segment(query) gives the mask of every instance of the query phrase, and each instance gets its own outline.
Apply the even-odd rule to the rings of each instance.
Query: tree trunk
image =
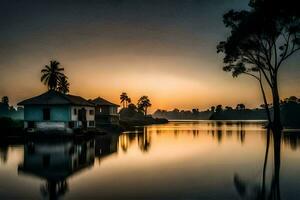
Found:
[[[262,82],[261,78],[260,80],[259,80],[262,93],[264,102],[267,115],[268,120],[269,122],[269,126],[272,122],[270,112],[268,105],[268,104],[265,93]]]
[[[268,156],[270,141],[270,127],[268,127],[267,132],[267,136],[266,149],[264,161],[263,170],[262,188],[262,196],[264,200],[265,196],[265,192],[266,190],[265,191],[266,180],[265,182],[266,176],[266,172],[267,166]]]
[[[274,145],[274,169],[272,181],[271,186],[271,198],[269,199],[280,199],[280,174],[281,156],[281,130],[277,129],[278,130],[274,129],[273,131]]]
[[[278,129],[281,130],[282,128],[282,126],[280,116],[280,100],[279,95],[277,82],[277,78],[275,76],[273,83],[272,91],[273,99],[273,110],[274,114],[273,125],[272,123],[274,129]]]

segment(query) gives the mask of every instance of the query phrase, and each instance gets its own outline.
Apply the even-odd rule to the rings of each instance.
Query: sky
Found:
[[[221,16],[230,9],[247,9],[248,0],[148,0],[95,0],[79,1],[73,0],[31,1],[1,0],[0,12],[0,96],[8,95],[12,105],[24,99],[41,94],[48,89],[40,81],[41,69],[52,60],[58,60],[65,69],[65,73],[69,78],[71,94],[78,95],[88,99],[100,96],[118,104],[121,92],[127,92],[135,104],[140,96],[146,95],[150,98],[152,105],[150,112],[159,108],[170,110],[175,108],[184,109],[198,108],[203,111],[212,105],[220,104],[234,106],[239,103],[244,103],[248,107],[255,107],[263,103],[258,84],[253,78],[246,77],[232,78],[231,74],[222,71],[222,55],[216,54],[216,45],[229,35],[229,30],[224,27]],[[281,97],[300,96],[300,87],[299,56],[294,56],[286,63],[280,75],[280,89]]]

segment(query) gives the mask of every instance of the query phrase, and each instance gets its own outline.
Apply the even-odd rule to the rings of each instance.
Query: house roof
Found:
[[[112,106],[119,107],[119,105],[115,104],[104,99],[100,97],[97,98],[93,100],[90,101],[96,105],[103,106]]]
[[[18,105],[70,105],[89,106],[94,106],[94,105],[83,98],[79,96],[69,95],[63,94],[59,92],[52,90],[50,90],[38,96],[19,102]]]

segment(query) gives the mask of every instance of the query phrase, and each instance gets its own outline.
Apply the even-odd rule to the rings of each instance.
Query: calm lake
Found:
[[[167,124],[142,127],[133,132],[125,132],[119,135],[100,136],[93,140],[77,141],[37,142],[29,141],[25,144],[12,145],[0,144],[0,199],[39,199],[43,198],[82,199],[203,199],[255,199],[263,192],[267,195],[276,195],[284,199],[300,199],[300,134],[285,133],[282,138],[281,147],[280,178],[276,187],[272,187],[272,179],[274,172],[274,154],[271,137],[267,159],[267,163],[264,169],[267,141],[267,131],[263,129],[262,122],[223,122],[201,121],[184,121],[180,122],[171,122]]]

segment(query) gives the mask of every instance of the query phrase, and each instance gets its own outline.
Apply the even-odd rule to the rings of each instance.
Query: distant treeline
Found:
[[[211,108],[204,111],[200,111],[197,109],[187,110],[183,110],[175,109],[171,111],[162,110],[158,109],[153,115],[153,117],[158,118],[165,118],[169,120],[267,120],[267,116],[265,110],[265,105],[261,105],[261,108],[249,109],[243,104],[239,104],[234,108],[227,106],[224,109],[222,105],[212,106]],[[287,127],[300,127],[300,102],[298,98],[293,96],[281,101],[281,113],[283,125]],[[270,111],[273,112],[272,105],[267,105],[270,107]]]

